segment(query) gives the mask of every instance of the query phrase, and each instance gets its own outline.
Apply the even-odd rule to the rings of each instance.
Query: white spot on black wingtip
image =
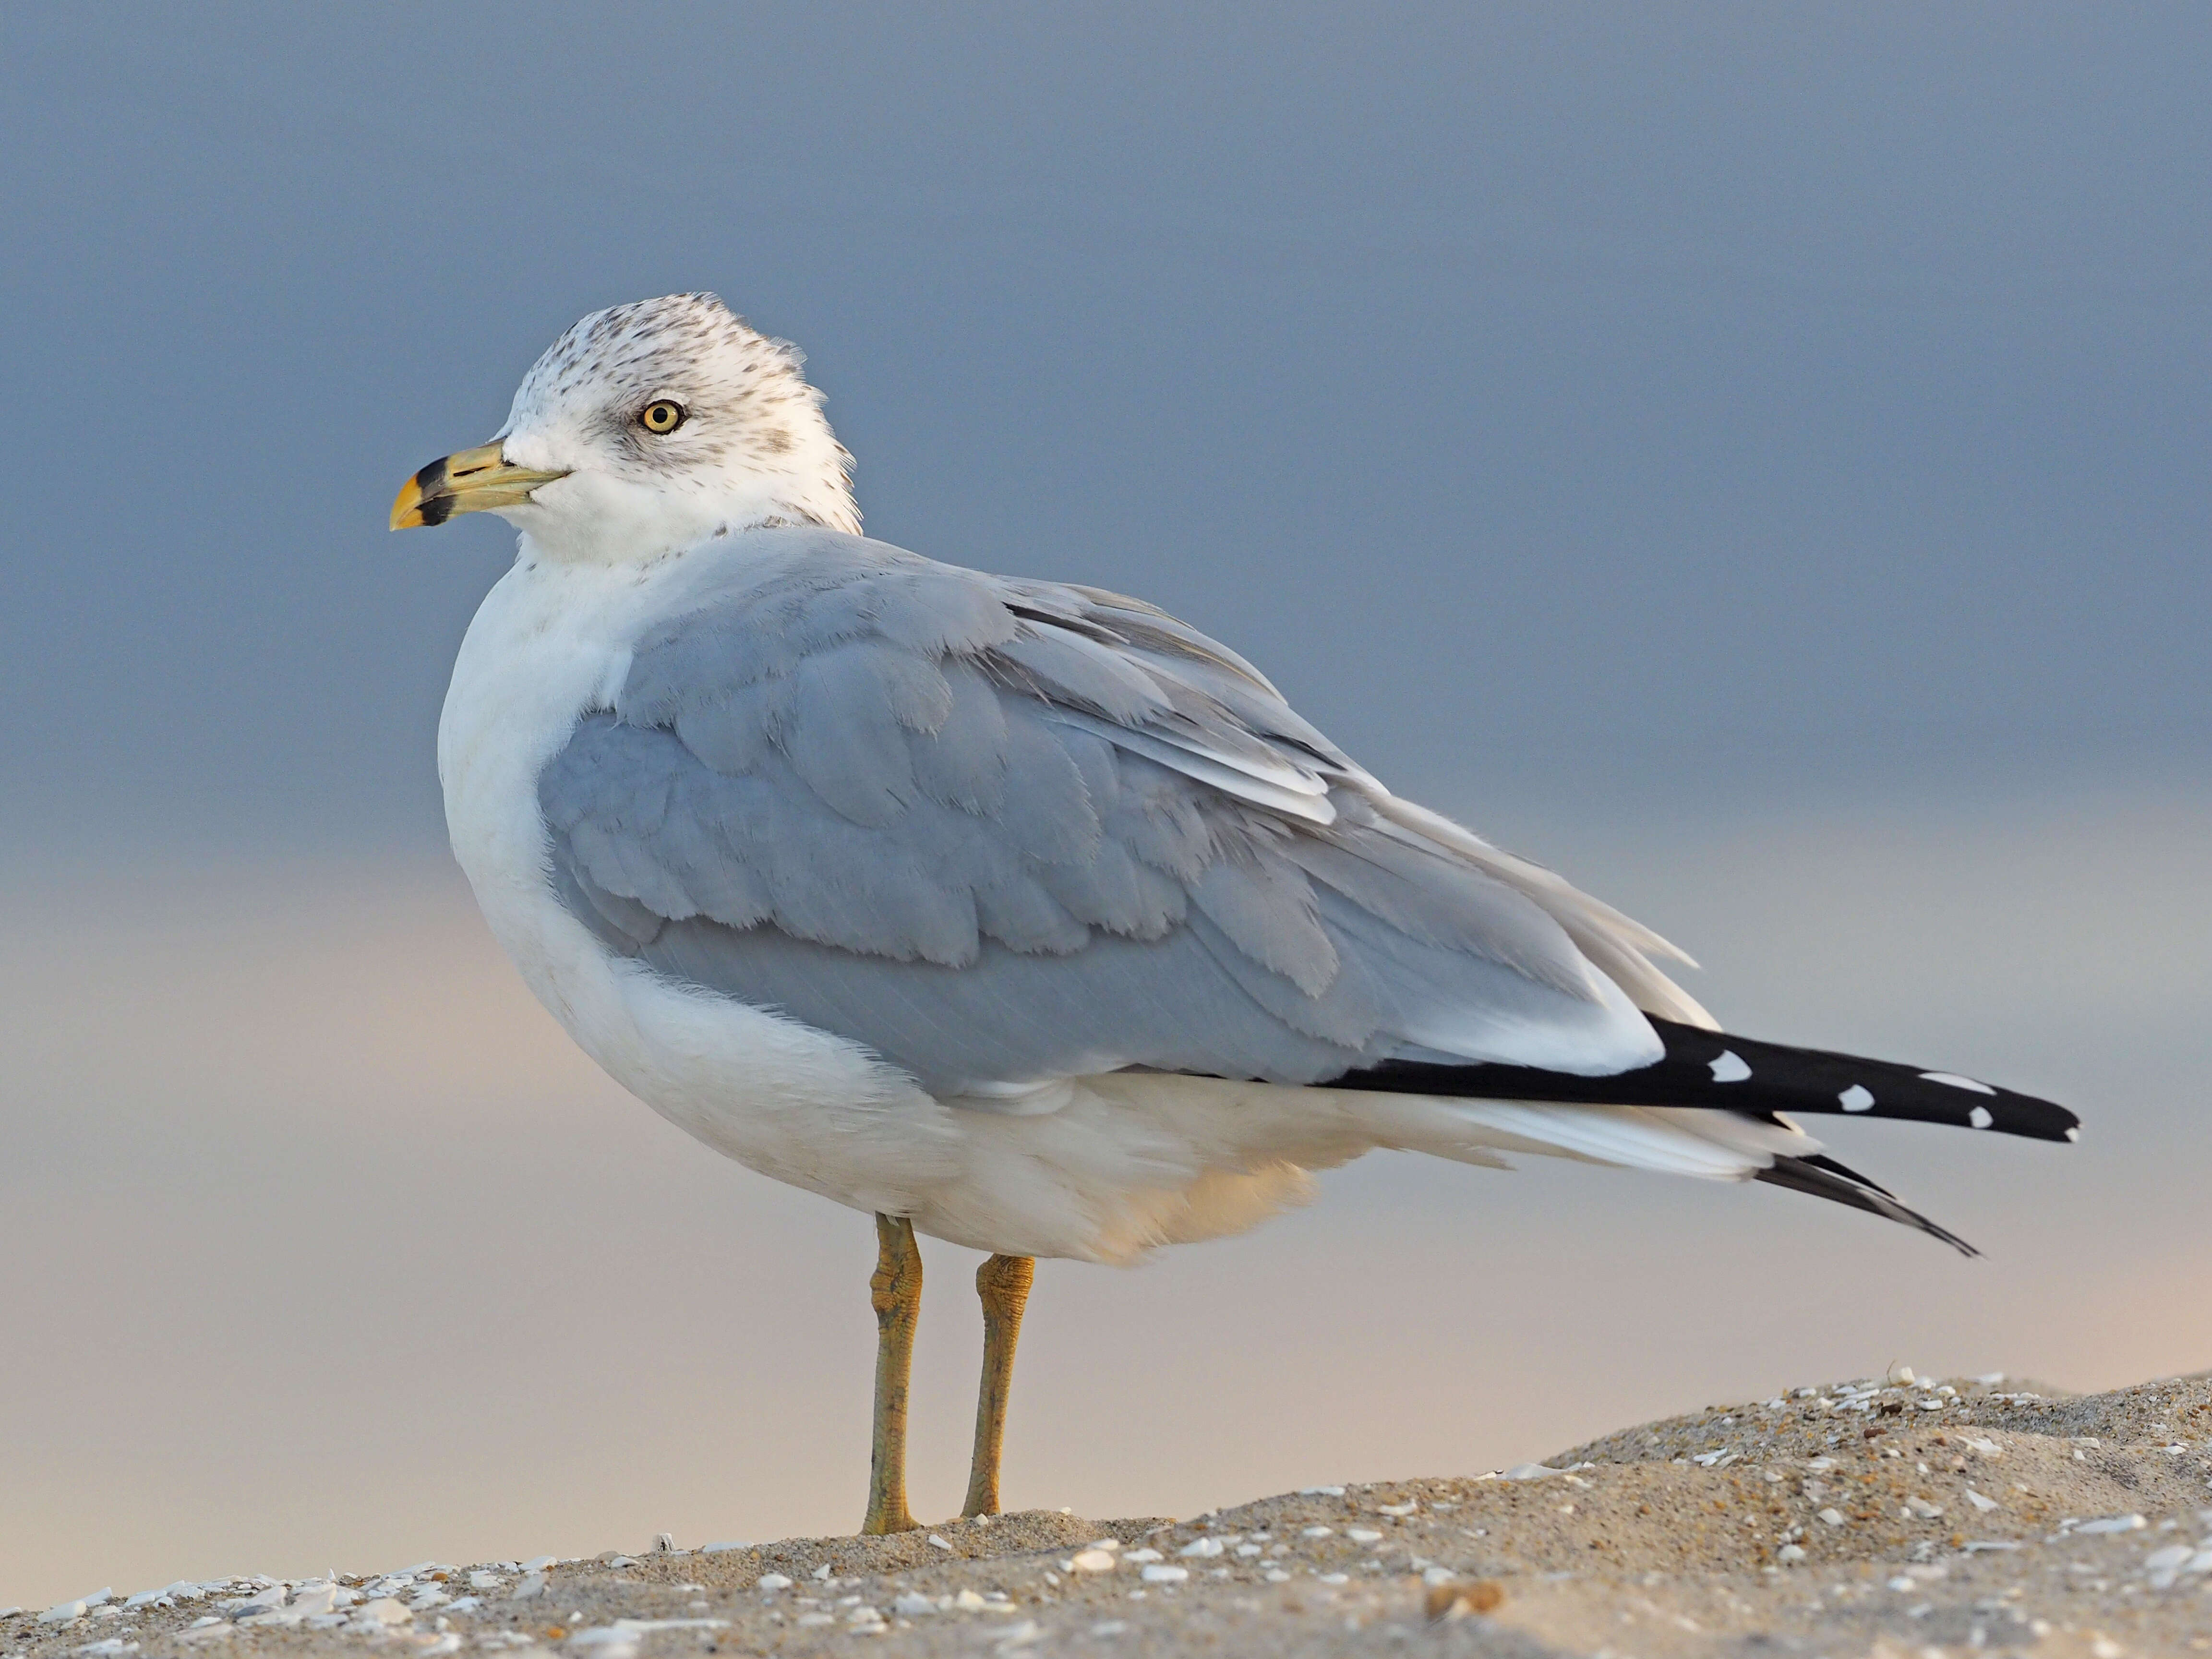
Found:
[[[2070,1143],[2078,1143],[2081,1134],[2080,1129],[2077,1126],[2069,1127],[2065,1132],[2065,1139]]]
[[[1740,1082],[1752,1077],[1752,1067],[1733,1051],[1724,1050],[1719,1056],[1708,1062],[1714,1082],[1721,1084]]]
[[[1993,1096],[1998,1091],[1993,1087],[1973,1079],[1957,1074],[1942,1072],[1924,1072],[1918,1074],[1922,1079]]]
[[[1994,1122],[1993,1115],[1984,1107],[1977,1104],[1970,1110],[1968,1121],[1974,1129],[1988,1129]]]
[[[1843,1110],[1848,1113],[1862,1113],[1871,1109],[1875,1103],[1875,1097],[1863,1085],[1856,1084],[1838,1094],[1838,1100]]]

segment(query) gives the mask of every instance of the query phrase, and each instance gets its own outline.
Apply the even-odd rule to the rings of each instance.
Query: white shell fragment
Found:
[[[2084,1522],[2073,1529],[2077,1534],[2104,1534],[2124,1533],[2145,1528],[2148,1523],[2140,1513],[2102,1517]]]

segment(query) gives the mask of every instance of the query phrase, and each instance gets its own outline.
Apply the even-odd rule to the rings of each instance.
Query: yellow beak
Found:
[[[437,526],[459,514],[520,504],[529,499],[534,489],[568,475],[565,471],[545,471],[513,466],[504,459],[501,444],[495,442],[447,456],[421,469],[398,491],[389,518],[391,530]]]

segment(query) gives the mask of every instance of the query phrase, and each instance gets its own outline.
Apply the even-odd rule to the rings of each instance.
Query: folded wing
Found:
[[[1134,1066],[1302,1084],[1386,1063],[1497,1064],[1597,1076],[1651,1062],[1662,1049],[1643,1013],[1710,1023],[1651,963],[1665,943],[1543,872],[1395,799],[1288,708],[1274,688],[1234,653],[1147,605],[1090,589],[1003,579],[941,565],[864,538],[798,530],[757,533],[636,641],[629,672],[607,708],[588,712],[538,780],[556,884],[572,909],[611,945],[675,977],[855,1038],[946,1096]]]

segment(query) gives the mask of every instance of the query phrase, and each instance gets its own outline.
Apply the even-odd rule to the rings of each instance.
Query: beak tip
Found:
[[[395,498],[389,516],[388,529],[394,532],[424,526],[423,507],[424,495],[419,477],[411,477],[402,487]]]

